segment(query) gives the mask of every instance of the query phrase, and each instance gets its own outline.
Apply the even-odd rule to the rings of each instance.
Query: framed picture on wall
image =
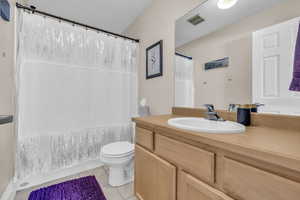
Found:
[[[146,79],[149,79],[161,76],[163,75],[163,42],[162,40],[152,45],[146,49]]]

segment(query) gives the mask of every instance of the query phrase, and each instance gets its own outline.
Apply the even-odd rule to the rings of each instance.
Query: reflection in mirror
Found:
[[[259,103],[265,105],[260,107],[257,111],[267,113],[300,115],[300,35],[297,42],[297,36],[299,31],[300,13],[300,0],[208,0],[203,3],[176,21],[176,41],[174,74],[175,106],[188,107],[201,107],[205,104],[213,104],[216,109],[229,109],[229,105],[236,104],[252,104]]]
[[[194,66],[193,62],[192,57],[188,57],[178,53],[176,53],[175,56],[175,71],[174,75],[175,91],[175,106],[178,107],[194,107]]]

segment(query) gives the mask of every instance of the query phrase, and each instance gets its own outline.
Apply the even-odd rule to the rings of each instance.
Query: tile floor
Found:
[[[17,192],[15,199],[16,200],[27,200],[31,191],[54,184],[69,180],[76,178],[92,175],[94,175],[98,181],[107,199],[108,200],[136,200],[138,199],[134,197],[133,187],[133,183],[128,184],[120,187],[113,187],[109,186],[108,181],[108,170],[103,167],[99,168],[87,171],[77,174],[64,178],[51,182],[35,187]]]

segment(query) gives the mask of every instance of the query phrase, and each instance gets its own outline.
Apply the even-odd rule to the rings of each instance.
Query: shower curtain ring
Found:
[[[30,7],[32,11],[32,14],[34,14],[36,9],[36,7],[32,5]]]

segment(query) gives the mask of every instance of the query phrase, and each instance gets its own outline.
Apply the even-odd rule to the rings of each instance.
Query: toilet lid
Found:
[[[134,151],[134,145],[128,142],[117,142],[113,143],[106,145],[102,148],[102,151],[103,155],[115,157],[124,156],[130,154]]]

